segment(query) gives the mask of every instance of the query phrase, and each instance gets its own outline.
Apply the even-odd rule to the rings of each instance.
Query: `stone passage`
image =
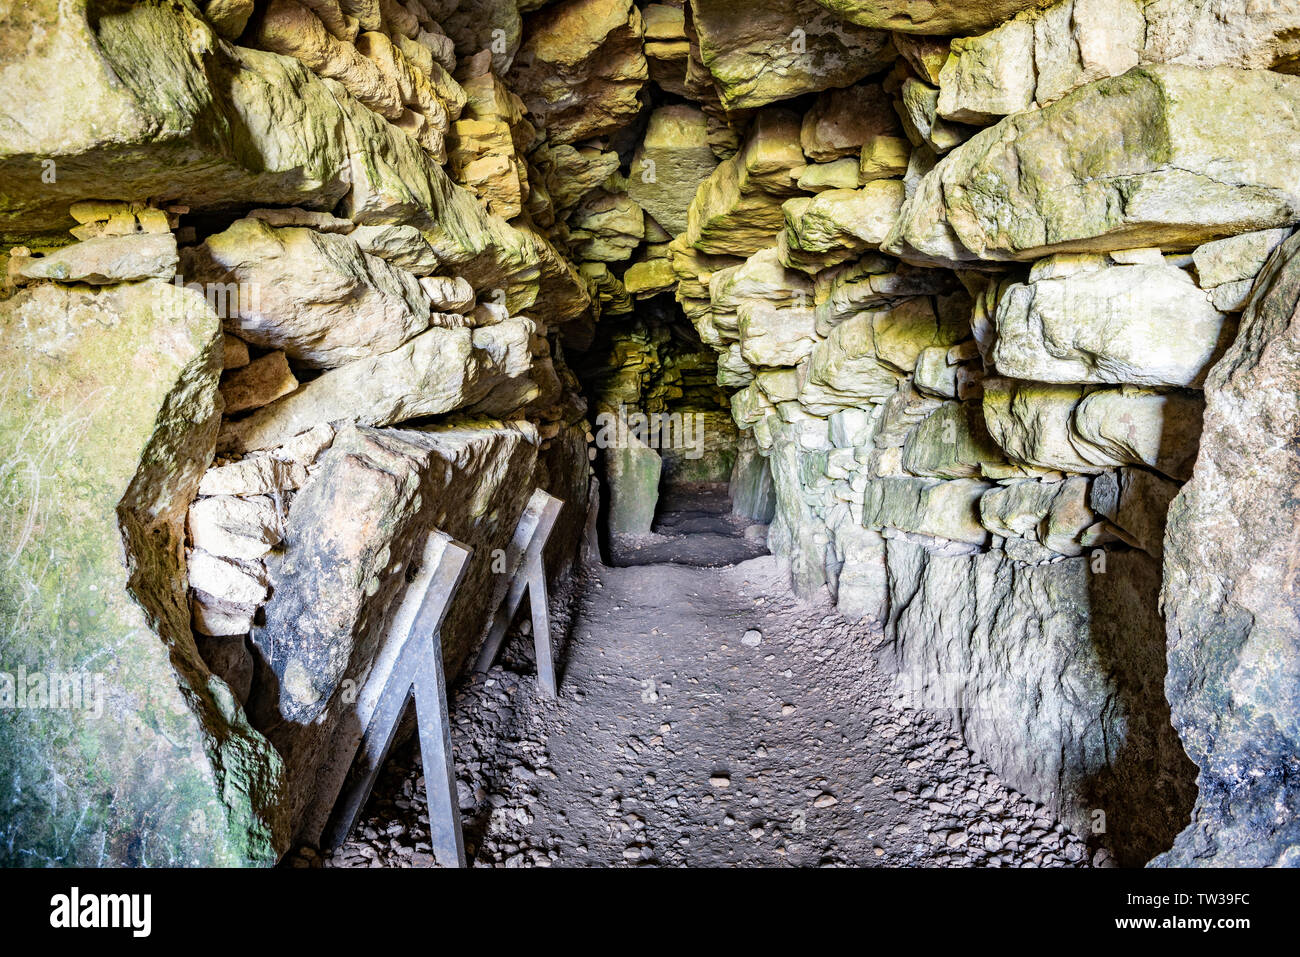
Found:
[[[0,865],[266,865],[315,856],[403,595],[432,528],[474,549],[441,636],[452,687],[482,646],[521,509],[538,488],[566,503],[544,554],[570,672],[553,709],[528,701],[526,659],[462,686],[459,737],[479,862],[1300,864],[1300,636],[1291,514],[1300,468],[1294,339],[1300,192],[1300,9],[1234,0],[664,0],[37,0],[0,6],[0,723]],[[332,860],[420,851],[406,751],[360,845]]]
[[[660,547],[658,564],[594,568],[582,585],[571,620],[564,601],[556,604],[570,637],[563,694],[554,706],[538,701],[531,663],[523,656],[466,682],[453,704],[460,801],[475,866],[964,866],[1079,866],[1110,861],[1106,850],[1091,851],[1044,807],[1009,789],[961,743],[948,715],[909,707],[874,661],[885,639],[875,623],[848,621],[824,600],[805,604],[790,594],[785,569],[770,557],[721,568],[696,569],[690,537],[675,539],[679,553]],[[293,857],[298,866],[420,866],[430,864],[418,752],[397,758],[352,839],[322,860],[309,850]],[[717,492],[671,501],[660,528],[670,532],[719,508]]]

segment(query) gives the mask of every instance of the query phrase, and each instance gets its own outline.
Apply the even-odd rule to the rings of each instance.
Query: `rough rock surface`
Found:
[[[1201,67],[1228,65],[1252,69],[1269,69],[1290,74],[1300,73],[1300,51],[1295,33],[1297,9],[1293,0],[1258,6],[1242,0],[1155,0],[1143,10],[1147,23],[1145,56],[1155,62],[1176,62]]]
[[[588,304],[574,274],[542,236],[486,216],[469,192],[457,188],[426,151],[404,132],[293,60],[262,51],[221,45],[205,60],[186,39],[196,35],[198,48],[213,42],[206,26],[168,8],[137,5],[99,36],[69,7],[60,20],[51,6],[41,16],[70,38],[68,50],[52,43],[10,66],[13,91],[36,83],[56,108],[32,120],[17,103],[0,161],[15,170],[13,201],[6,206],[4,230],[29,236],[35,227],[56,233],[71,223],[65,212],[70,202],[102,193],[103,157],[113,155],[115,187],[133,197],[182,198],[191,209],[226,208],[235,196],[243,203],[331,208],[347,193],[346,210],[355,222],[370,224],[402,222],[424,229],[437,253],[474,281],[505,288],[513,308],[525,308],[539,300],[539,281],[557,318],[575,318]],[[76,57],[83,46],[96,66],[91,85],[76,92],[49,87],[49,78],[69,79],[83,72],[58,67],[58,57]],[[40,157],[73,155],[52,183],[42,183]],[[102,118],[93,135],[77,126],[88,108]],[[216,121],[225,114],[242,117],[237,127]],[[87,96],[102,98],[102,109],[88,106]],[[161,139],[145,130],[174,130]],[[232,73],[245,82],[230,83]]]
[[[911,198],[885,247],[904,256],[948,262],[1037,258],[1052,252],[1155,246],[1189,249],[1210,239],[1291,223],[1300,216],[1295,159],[1289,152],[1269,150],[1267,143],[1288,142],[1294,135],[1292,110],[1277,105],[1300,103],[1300,80],[1269,72],[1153,65],[1084,86],[1046,108],[1011,116],[972,138],[939,163]],[[1141,129],[1140,137],[1120,137],[1123,129]]]
[[[740,5],[731,0],[690,0],[703,63],[715,81],[723,106],[730,110],[759,106],[798,95],[850,84],[887,66],[895,54],[886,32],[866,29],[845,22],[812,0],[754,0]]]
[[[1240,0],[1060,0],[1050,4],[1031,5],[1015,17],[978,36],[965,36],[951,42],[952,59],[939,63],[940,114],[954,120],[987,123],[1010,113],[1051,103],[1075,88],[1103,77],[1117,76],[1142,63],[1171,63],[1206,68],[1222,66],[1296,74],[1298,47],[1293,33],[1298,11],[1293,0],[1253,7]]]
[[[737,256],[748,256],[769,245],[784,223],[781,202],[797,192],[793,171],[805,162],[799,141],[800,127],[797,116],[785,109],[770,109],[759,113],[743,147],[736,155],[721,163],[699,187],[689,207],[687,230],[683,237],[686,245],[706,254]]]
[[[391,351],[428,327],[430,303],[415,276],[363,251],[352,238],[305,228],[272,228],[256,219],[244,219],[187,251],[181,268],[185,281],[233,288],[224,318],[228,331],[262,348],[279,349],[305,365],[328,368]]]
[[[175,275],[178,258],[175,238],[168,232],[163,234],[145,233],[123,236],[103,236],[91,238],[51,252],[39,258],[13,257],[11,263],[21,277],[32,280],[46,279],[62,282],[79,282],[94,285],[101,285],[157,279],[170,280]]]
[[[283,770],[278,755],[249,724],[227,684],[209,673],[196,651],[183,592],[185,512],[211,456],[219,421],[220,321],[193,293],[158,281],[94,292],[42,284],[0,304],[0,404],[0,485],[7,503],[0,524],[8,564],[0,591],[0,695],[7,702],[0,718],[0,857],[8,866],[230,866],[273,863],[287,847],[282,808]]]
[[[687,229],[687,210],[700,183],[710,175],[719,163],[708,143],[707,116],[701,111],[685,105],[662,106],[651,114],[644,136],[632,162],[628,193],[657,223],[675,237]]]
[[[356,746],[374,703],[374,689],[364,693],[372,674],[382,675],[396,649],[382,641],[405,577],[391,572],[417,559],[430,528],[437,528],[476,550],[443,630],[447,673],[455,674],[479,637],[494,584],[492,550],[506,547],[532,488],[510,477],[529,472],[536,458],[536,439],[524,431],[499,425],[480,429],[456,428],[426,432],[349,428],[339,434],[322,460],[319,473],[295,498],[285,526],[284,544],[268,567],[274,596],[265,609],[265,624],[252,632],[260,667],[274,674],[274,681],[260,681],[249,712],[284,757],[291,783],[288,802],[293,832],[305,840],[317,840]]]
[[[1236,331],[1184,271],[1168,265],[1133,264],[1085,271],[1012,286],[1001,296],[996,317],[997,341],[992,357],[999,373],[1013,378],[1052,382],[1089,383],[1129,383],[1156,386],[1199,386]]]
[[[347,190],[347,149],[340,129],[348,120],[326,85],[298,62],[256,50],[219,45],[209,26],[186,9],[134,4],[109,21],[91,17],[87,5],[49,2],[26,4],[22,16],[5,24],[6,50],[24,51],[7,63],[2,162],[9,187],[2,231],[27,237],[33,229],[55,234],[73,224],[66,211],[71,202],[104,195],[106,161],[112,164],[111,191],[122,198],[183,196],[192,208],[227,206],[236,194],[246,202],[331,208]],[[28,49],[27,40],[35,24],[48,31],[47,42]],[[59,156],[53,178],[39,159]],[[222,121],[223,115],[241,117],[237,127]],[[238,73],[245,83],[229,82]]]
[[[639,110],[638,94],[649,73],[642,47],[643,24],[639,8],[629,0],[563,0],[530,19],[528,36],[515,59],[511,78],[531,112],[546,126],[552,143],[568,144],[594,136],[610,133],[633,118]]]
[[[888,633],[897,637],[886,667],[896,667],[900,682],[933,706],[957,709],[965,740],[1012,785],[1034,794],[1053,794],[1048,807],[1078,830],[1093,833],[1122,865],[1140,865],[1170,842],[1186,820],[1194,797],[1193,768],[1171,726],[1163,691],[1164,667],[1156,602],[1159,585],[1159,566],[1143,553],[1112,553],[1098,572],[1085,555],[1038,567],[1017,566],[996,552],[970,557],[932,555],[923,547],[894,539],[889,542],[890,614]]]
[[[921,3],[907,0],[817,0],[849,21],[867,26],[909,33],[942,35],[968,34],[993,25],[1024,10],[1048,5],[1052,0],[937,0]]]
[[[623,443],[605,450],[604,458],[609,494],[608,529],[613,535],[644,535],[650,532],[659,496],[659,485],[662,466],[660,454],[634,436],[629,436]]]
[[[485,328],[433,328],[394,351],[372,359],[360,360],[330,371],[245,418],[228,422],[219,441],[222,450],[238,452],[271,448],[322,422],[351,421],[366,425],[379,426],[468,407],[487,400],[495,389],[511,380],[526,379],[531,366],[528,339],[534,328],[528,320],[515,319]],[[535,396],[524,394],[506,397],[502,413],[512,410]]]
[[[1295,385],[1299,360],[1295,349],[1296,307],[1300,285],[1300,241],[1292,237],[1277,250],[1262,274],[1238,338],[1207,380],[1204,431],[1193,475],[1171,507],[1165,554],[1164,605],[1168,621],[1168,692],[1174,723],[1199,771],[1200,792],[1190,825],[1160,862],[1167,865],[1293,866],[1300,862],[1300,833],[1293,773],[1300,758],[1296,664],[1298,659],[1292,522],[1298,468],[1292,445],[1300,427]]]
[[[1128,463],[1150,466],[1173,478],[1184,479],[1189,476],[1201,427],[1202,401],[1195,394],[1175,392],[1164,393],[1128,387],[1090,391],[1080,386],[1031,383],[989,378],[983,383],[983,412],[989,432],[1013,460],[1048,469],[1093,474]]]

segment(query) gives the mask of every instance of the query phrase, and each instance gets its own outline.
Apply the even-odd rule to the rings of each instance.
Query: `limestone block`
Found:
[[[1198,387],[1235,334],[1235,324],[1216,308],[1183,270],[1164,265],[1120,265],[1010,286],[999,299],[996,317],[997,339],[992,358],[999,372],[1009,377],[1049,382],[1106,383]]]
[[[1199,769],[1198,795],[1190,823],[1157,865],[1292,866],[1297,860],[1300,832],[1294,783],[1283,769],[1294,765],[1298,753],[1297,646],[1293,565],[1297,469],[1294,442],[1300,428],[1294,331],[1300,276],[1299,241],[1293,236],[1281,246],[1257,281],[1260,288],[1243,318],[1242,333],[1206,382],[1204,432],[1194,474],[1170,507],[1164,562],[1169,671],[1165,687],[1179,734]]]
[[[1051,252],[1158,246],[1165,249],[1186,249],[1241,232],[1289,225],[1300,217],[1300,162],[1287,151],[1262,150],[1258,144],[1291,141],[1299,133],[1300,79],[1269,72],[1221,68],[1202,70],[1166,64],[1137,67],[1121,76],[1091,82],[1043,109],[1010,116],[962,145],[927,174],[909,200],[885,248],[903,257],[944,261],[1037,259]],[[1142,136],[1120,134],[1141,129]],[[1087,128],[1087,144],[1078,137]]]
[[[613,535],[646,535],[650,533],[659,494],[659,486],[662,464],[660,454],[634,436],[628,436],[626,441],[604,450],[605,473],[609,488],[608,528]]]
[[[225,415],[231,415],[261,407],[295,390],[299,383],[289,367],[284,353],[276,351],[254,360],[226,377],[221,384]]]
[[[253,412],[249,417],[225,424],[220,441],[223,450],[240,451],[272,448],[322,422],[350,421],[368,425],[386,425],[469,406],[487,399],[494,389],[526,375],[531,365],[529,339],[535,327],[529,320],[519,318],[484,328],[432,328],[391,353],[339,367],[303,385],[297,391]],[[521,405],[533,396],[518,396]]]
[[[638,95],[649,74],[642,46],[642,19],[640,11],[630,0],[565,0],[550,7],[544,17],[534,19],[510,74],[510,80],[534,116],[547,128],[552,144],[567,144],[613,132],[630,121],[639,111]]]
[[[429,326],[429,300],[415,276],[363,251],[352,238],[299,227],[273,228],[256,219],[244,219],[185,252],[181,269],[186,282],[198,282],[209,288],[228,290],[224,317],[228,330],[249,342],[268,349],[282,349],[288,356],[308,366],[331,368],[359,358],[389,352]]]
[[[184,525],[186,510],[212,453],[220,416],[217,388],[222,348],[220,320],[195,293],[152,280],[95,289],[44,284],[21,290],[0,304],[0,458],[14,466],[0,471],[6,508],[0,511],[0,532],[8,564],[0,594],[0,659],[46,675],[68,675],[83,691],[69,707],[7,708],[0,724],[0,774],[6,783],[5,840],[0,846],[0,862],[8,865],[233,866],[274,864],[289,843],[282,816],[283,768],[277,752],[251,727],[226,683],[208,673],[194,645],[185,593]]]
[[[706,116],[702,111],[686,105],[662,106],[652,112],[642,140],[633,158],[627,191],[631,198],[674,237],[687,229],[687,211],[699,185],[717,168],[718,162],[709,145]]]
[[[812,0],[754,0],[740,5],[733,0],[690,0],[694,27],[698,34],[702,63],[715,82],[725,110],[760,106],[806,93],[847,86],[886,67],[896,55],[886,32],[862,28],[844,21]]]
[[[171,280],[175,275],[179,257],[175,237],[169,233],[140,233],[124,236],[105,236],[88,239],[50,252],[40,257],[11,256],[10,271],[27,280],[50,280],[58,282],[103,285],[152,279]]]

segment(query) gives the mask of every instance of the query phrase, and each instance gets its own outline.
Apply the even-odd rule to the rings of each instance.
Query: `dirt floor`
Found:
[[[562,685],[558,702],[539,698],[524,639],[511,641],[504,662],[485,674],[471,674],[452,691],[453,737],[467,849],[474,866],[1084,866],[1109,863],[1030,800],[1008,789],[963,747],[948,715],[901,708],[873,656],[883,639],[878,624],[839,617],[828,599],[804,603],[793,598],[778,560],[762,553],[761,537],[727,514],[725,497],[698,494],[670,502],[650,539],[615,544],[608,552],[627,567],[593,567],[553,604]],[[394,754],[352,838],[332,853],[299,852],[297,866],[430,866],[422,773],[414,741]],[[707,568],[721,554],[740,563]]]

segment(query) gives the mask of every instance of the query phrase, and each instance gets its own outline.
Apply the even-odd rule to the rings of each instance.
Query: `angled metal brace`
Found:
[[[544,694],[552,698],[557,697],[557,686],[550,635],[547,586],[542,552],[565,503],[540,489],[535,489],[521,516],[506,555],[506,572],[494,598],[495,613],[475,666],[480,673],[489,670],[500,653],[506,632],[520,605],[526,589],[529,595],[533,637],[539,684]]]
[[[326,846],[339,846],[356,823],[391,748],[407,703],[414,697],[426,788],[431,846],[437,860],[445,866],[466,867],[452,750],[440,629],[474,550],[435,530],[427,540],[416,578],[410,583],[390,627],[390,635],[402,635],[402,644],[377,700],[353,764],[326,830]]]

